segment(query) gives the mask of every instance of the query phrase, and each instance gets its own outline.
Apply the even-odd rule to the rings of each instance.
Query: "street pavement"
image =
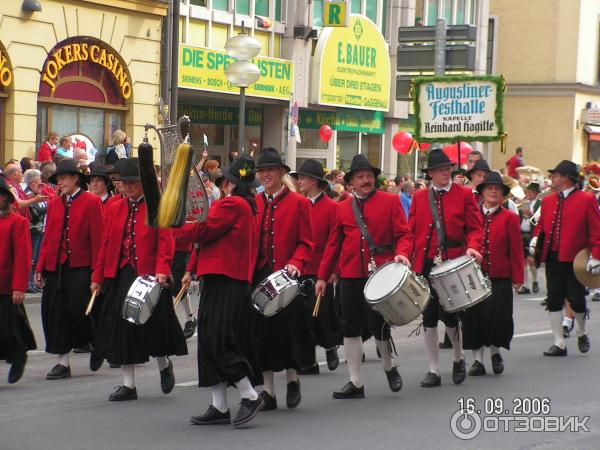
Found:
[[[421,336],[409,336],[415,324],[394,329],[394,334],[398,355],[396,359],[405,384],[401,392],[394,394],[389,389],[372,341],[365,344],[367,361],[363,368],[366,396],[365,400],[333,400],[330,393],[347,382],[347,369],[344,363],[331,373],[323,362],[320,375],[301,377],[303,403],[295,410],[285,409],[285,376],[275,376],[279,410],[261,413],[244,429],[235,429],[230,426],[202,427],[189,425],[189,416],[204,413],[210,401],[210,391],[197,388],[196,336],[188,341],[189,356],[174,358],[177,386],[169,396],[160,392],[158,369],[154,361],[136,368],[136,383],[140,400],[120,403],[108,402],[108,395],[121,381],[120,371],[104,365],[98,373],[90,373],[87,354],[71,356],[72,379],[46,382],[45,374],[56,362],[55,357],[43,353],[39,299],[29,300],[27,308],[40,350],[31,353],[24,379],[14,386],[5,383],[9,365],[0,365],[0,450],[67,449],[300,449],[594,449],[600,448],[600,388],[596,377],[600,372],[599,303],[592,303],[589,329],[592,349],[587,355],[579,354],[575,336],[567,340],[569,356],[565,358],[548,358],[541,355],[552,343],[546,314],[540,304],[544,291],[526,296],[515,296],[515,338],[510,352],[504,351],[505,374],[492,376],[488,353],[485,358],[488,375],[476,378],[468,377],[461,386],[451,382],[451,350],[441,350],[442,387],[425,389],[418,385],[427,368]],[[472,400],[480,414],[468,415],[457,413],[455,423],[459,435],[473,431],[474,437],[468,440],[459,439],[452,431],[451,420],[462,398],[465,405]],[[239,398],[235,389],[229,390],[229,403],[234,415]],[[324,352],[318,351],[318,360],[325,361]],[[491,413],[494,406],[498,407],[499,416]],[[473,361],[467,352],[467,364]]]

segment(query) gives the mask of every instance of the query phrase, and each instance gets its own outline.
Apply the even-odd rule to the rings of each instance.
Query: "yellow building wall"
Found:
[[[81,35],[94,37],[103,41],[115,49],[124,60],[131,76],[133,93],[127,105],[128,109],[125,119],[125,131],[132,139],[135,148],[144,136],[144,125],[148,122],[158,124],[158,111],[161,28],[161,15],[166,14],[166,6],[152,1],[141,2],[137,1],[108,0],[64,1],[44,0],[42,12],[23,13],[20,1],[0,2],[0,40],[6,48],[13,68],[13,83],[7,90],[5,137],[5,159],[35,156],[35,146],[37,115],[37,97],[41,72],[49,51],[59,42],[70,37]],[[151,142],[157,149],[158,141],[151,135]]]

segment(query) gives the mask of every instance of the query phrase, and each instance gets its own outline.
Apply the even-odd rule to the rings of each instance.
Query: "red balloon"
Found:
[[[443,148],[444,153],[448,156],[453,164],[457,164],[458,158],[459,149],[457,143],[453,143],[448,145]],[[468,155],[472,150],[471,145],[466,142],[460,141],[460,166],[466,163]]]
[[[411,133],[404,131],[395,133],[392,139],[392,145],[396,152],[400,154],[407,154],[410,150],[414,141]]]
[[[328,142],[331,138],[333,135],[333,131],[332,129],[329,125],[325,124],[320,127],[319,131],[319,135],[320,139],[324,142]]]
[[[420,143],[419,146],[420,151],[427,151],[431,146],[431,144],[429,143]]]

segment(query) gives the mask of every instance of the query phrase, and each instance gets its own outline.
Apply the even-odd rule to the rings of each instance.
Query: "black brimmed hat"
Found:
[[[15,200],[14,196],[3,175],[0,175],[0,192],[9,196],[9,200],[12,204]]]
[[[118,161],[122,161],[118,180],[122,181],[140,181],[140,176],[138,158],[129,158],[125,159],[121,159]]]
[[[534,191],[538,193],[542,191],[541,190],[539,183],[535,182],[531,182],[524,188],[527,190],[529,190]]]
[[[222,176],[237,186],[255,187],[256,183],[256,169],[254,161],[250,155],[244,154],[233,161],[229,167],[223,168]]]
[[[554,169],[548,170],[549,173],[558,173],[568,177],[577,183],[579,179],[579,172],[577,166],[574,162],[566,160],[562,160]]]
[[[290,173],[291,176],[297,179],[301,175],[313,178],[319,181],[319,185],[322,187],[328,185],[328,181],[324,177],[325,174],[323,166],[316,160],[312,159],[308,159],[303,162],[300,168],[296,171]]]
[[[434,169],[442,167],[452,166],[453,164],[450,159],[443,151],[441,148],[433,148],[429,153],[426,167],[422,169],[425,172]]]
[[[258,161],[256,165],[256,169],[261,169],[271,167],[282,167],[287,171],[285,172],[290,172],[290,167],[284,164],[280,154],[275,148],[267,147],[263,148],[259,156]]]
[[[381,170],[371,165],[366,156],[362,154],[358,154],[353,157],[349,171],[344,175],[344,179],[348,184],[353,173],[359,170],[372,170],[376,179],[381,173]]]
[[[94,166],[89,176],[92,177],[100,177],[104,179],[108,185],[111,181],[106,167],[99,165],[94,165]]]
[[[483,194],[483,189],[488,185],[498,185],[502,186],[503,190],[503,195],[506,196],[510,193],[510,189],[503,181],[502,175],[498,172],[492,171],[487,175],[485,179],[482,183],[478,185],[476,189],[479,194]]]
[[[78,175],[81,181],[84,176],[79,168],[76,164],[74,160],[70,158],[66,158],[58,162],[56,172],[48,178],[48,181],[53,184],[57,184],[57,176],[65,174]]]
[[[491,170],[486,160],[480,159],[475,162],[473,167],[468,171],[466,173],[467,178],[470,180],[472,175],[476,170],[480,170],[488,173],[488,175],[491,171]]]

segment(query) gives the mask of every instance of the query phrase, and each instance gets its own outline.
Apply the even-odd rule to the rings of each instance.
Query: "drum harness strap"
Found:
[[[443,217],[440,217],[440,211],[443,216],[443,204],[441,201],[441,197],[445,191],[440,191],[439,195],[439,211],[438,208],[438,202],[436,199],[436,194],[432,186],[429,191],[429,204],[433,220],[433,225],[436,231],[437,236],[440,260],[447,259],[447,249],[452,248],[461,247],[463,242],[457,241],[447,241],[446,238],[445,225],[443,222]],[[432,231],[428,238],[425,253],[425,257],[427,257],[432,236]]]
[[[362,237],[366,240],[369,247],[370,252],[370,256],[369,269],[373,265],[372,269],[374,270],[375,266],[374,259],[374,255],[388,251],[392,251],[394,246],[390,245],[378,246],[374,242],[372,237],[368,231],[362,214],[359,208],[358,202],[358,198],[355,196],[353,196],[352,201],[352,207],[354,215],[355,220],[359,228]],[[370,273],[372,270],[369,270]]]

